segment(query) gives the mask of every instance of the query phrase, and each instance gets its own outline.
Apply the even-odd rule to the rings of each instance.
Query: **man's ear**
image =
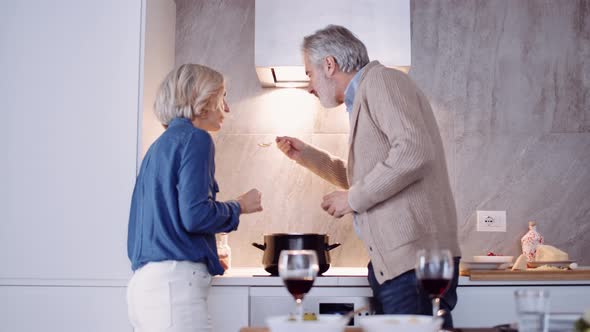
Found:
[[[323,65],[325,74],[329,77],[333,76],[337,71],[337,67],[338,65],[334,57],[332,56],[328,56],[324,58],[324,63]]]

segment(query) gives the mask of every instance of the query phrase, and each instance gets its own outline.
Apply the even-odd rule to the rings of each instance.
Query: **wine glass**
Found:
[[[454,263],[453,258],[449,250],[443,249],[420,249],[417,254],[416,276],[420,286],[426,292],[432,300],[433,313],[434,319],[439,315],[440,299],[450,286],[454,271]]]
[[[288,290],[294,298],[296,303],[296,311],[295,318],[300,321],[303,317],[303,312],[302,303],[304,296],[308,293],[312,286],[319,270],[317,255],[314,250],[283,250],[280,254],[278,265],[279,274]]]

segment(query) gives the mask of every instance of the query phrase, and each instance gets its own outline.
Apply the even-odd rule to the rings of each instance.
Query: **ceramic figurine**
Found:
[[[536,222],[532,221],[529,221],[529,230],[521,239],[522,251],[525,256],[529,262],[533,262],[535,259],[536,250],[538,245],[543,244],[544,239],[542,235],[536,231]]]

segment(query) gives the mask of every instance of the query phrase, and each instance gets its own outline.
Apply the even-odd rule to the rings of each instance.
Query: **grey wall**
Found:
[[[444,140],[450,174],[458,210],[459,235],[464,256],[482,254],[488,251],[516,255],[520,252],[519,239],[526,231],[528,220],[536,220],[547,243],[567,251],[573,259],[590,265],[590,166],[590,1],[557,0],[537,1],[496,0],[432,1],[414,0],[412,4],[412,76],[430,97]],[[294,135],[346,158],[348,123],[343,107],[324,111],[314,97],[299,89],[260,89],[254,68],[254,1],[207,1],[177,0],[176,64],[191,62],[206,64],[226,74],[231,112],[221,131],[215,135],[217,175],[221,188],[221,199],[230,199],[255,186],[263,192],[264,212],[243,217],[238,231],[230,235],[234,266],[255,266],[261,262],[262,252],[252,247],[250,242],[262,242],[262,234],[276,232],[323,232],[344,245],[331,252],[335,266],[365,266],[367,259],[362,243],[355,237],[350,216],[337,220],[326,215],[320,208],[321,197],[335,188],[288,160],[275,147],[261,148],[258,143],[272,142],[276,135]],[[507,233],[478,233],[475,229],[475,212],[479,210],[507,210]]]

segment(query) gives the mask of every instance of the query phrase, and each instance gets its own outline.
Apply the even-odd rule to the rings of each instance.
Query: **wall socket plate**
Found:
[[[506,232],[506,211],[485,211],[477,210],[477,232]]]

